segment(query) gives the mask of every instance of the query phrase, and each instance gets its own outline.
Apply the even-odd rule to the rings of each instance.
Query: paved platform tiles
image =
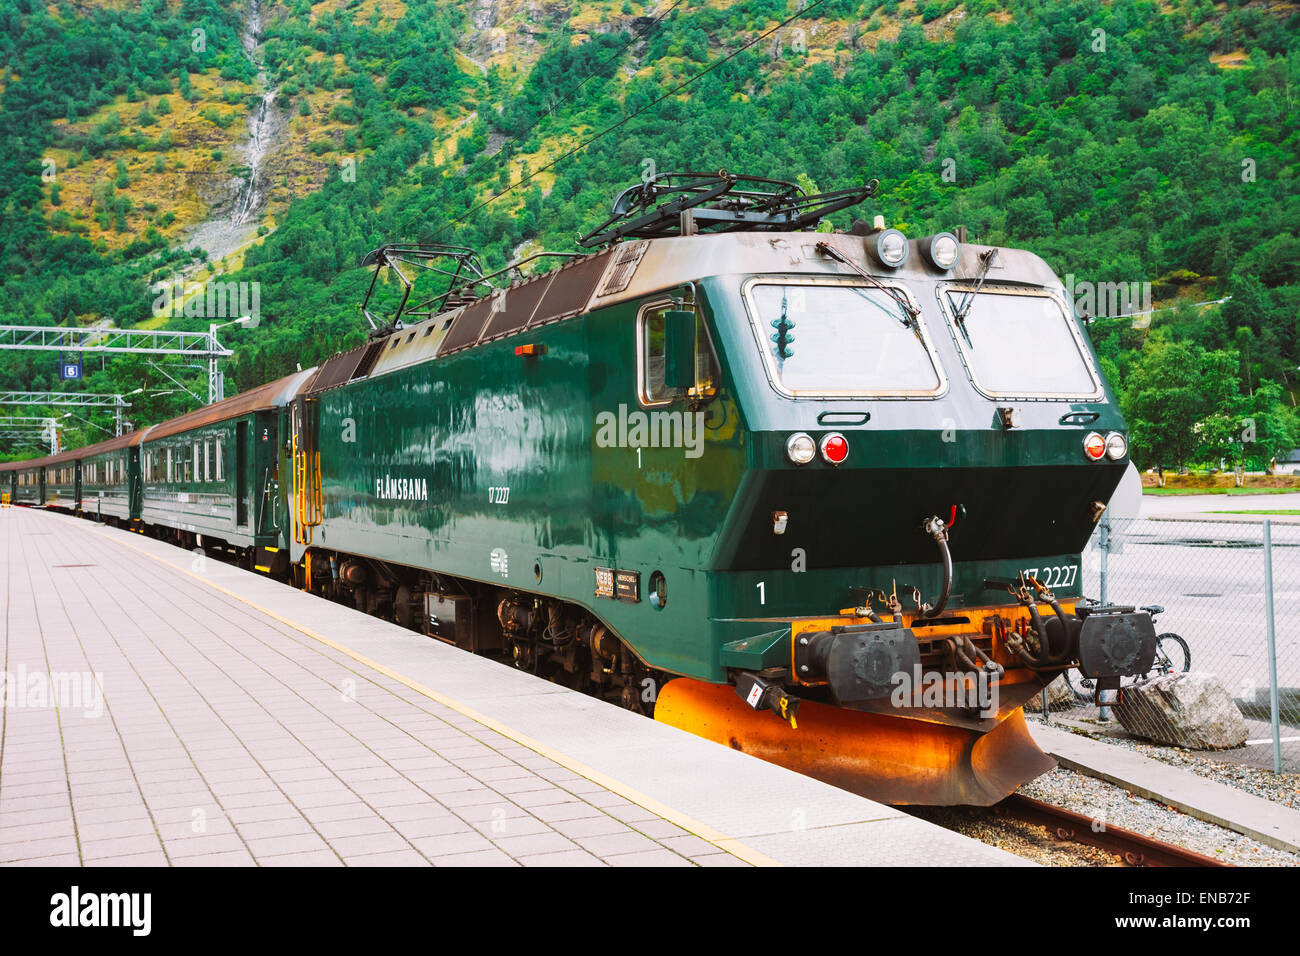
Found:
[[[1274,802],[1127,749],[1034,721],[1029,721],[1031,734],[1040,747],[1065,767],[1109,782],[1203,820],[1214,823],[1279,849],[1300,853],[1300,812]]]
[[[132,533],[53,513],[11,508],[0,510],[0,582],[6,610],[2,670],[20,681],[21,700],[0,710],[0,864],[91,865],[1021,865],[1024,860],[904,814],[253,574]],[[32,676],[81,678],[61,686],[59,707],[42,702]]]

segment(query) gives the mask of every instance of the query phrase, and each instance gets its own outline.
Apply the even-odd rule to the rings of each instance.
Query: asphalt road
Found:
[[[1141,515],[1148,516],[1159,514],[1183,514],[1191,512],[1243,511],[1250,510],[1300,510],[1300,493],[1280,494],[1249,494],[1183,495],[1143,495]]]
[[[1189,516],[1189,520],[1164,521],[1142,518],[1117,523],[1119,551],[1109,553],[1108,598],[1112,603],[1165,605],[1166,612],[1157,619],[1157,632],[1175,631],[1186,639],[1191,649],[1193,669],[1216,672],[1234,697],[1267,699],[1269,682],[1266,627],[1262,520],[1198,520]],[[1297,689],[1288,697],[1291,723],[1300,722],[1300,523],[1272,524],[1274,611],[1279,687]],[[1300,494],[1230,497],[1221,496],[1143,497],[1144,514],[1186,513],[1207,507],[1224,508],[1300,508]],[[1099,572],[1101,555],[1095,538],[1083,556],[1083,594],[1100,597]]]

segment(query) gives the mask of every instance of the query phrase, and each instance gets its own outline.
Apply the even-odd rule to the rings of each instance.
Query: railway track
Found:
[[[1231,865],[1219,860],[1124,828],[1106,824],[1098,824],[1090,817],[1018,794],[1014,794],[993,806],[995,814],[1025,823],[1044,827],[1058,840],[1090,846],[1117,855],[1126,866],[1170,867],[1222,867]]]

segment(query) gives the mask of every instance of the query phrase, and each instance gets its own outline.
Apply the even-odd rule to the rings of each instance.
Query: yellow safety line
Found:
[[[755,866],[782,866],[779,862],[710,826],[656,800],[615,779],[448,696],[410,679],[392,669],[221,586],[196,573],[127,542],[117,542],[190,577],[223,594],[227,595],[374,670],[543,756],[716,846],[721,850]]]

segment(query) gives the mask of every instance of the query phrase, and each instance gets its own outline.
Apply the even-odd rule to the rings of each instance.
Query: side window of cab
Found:
[[[665,385],[667,312],[682,308],[666,298],[645,304],[638,315],[637,329],[638,377],[638,398],[642,406],[668,405],[682,396],[683,389],[670,388]],[[700,310],[695,307],[695,365],[694,385],[686,390],[686,397],[697,400],[710,398],[717,392],[719,377],[718,364],[709,335]]]

